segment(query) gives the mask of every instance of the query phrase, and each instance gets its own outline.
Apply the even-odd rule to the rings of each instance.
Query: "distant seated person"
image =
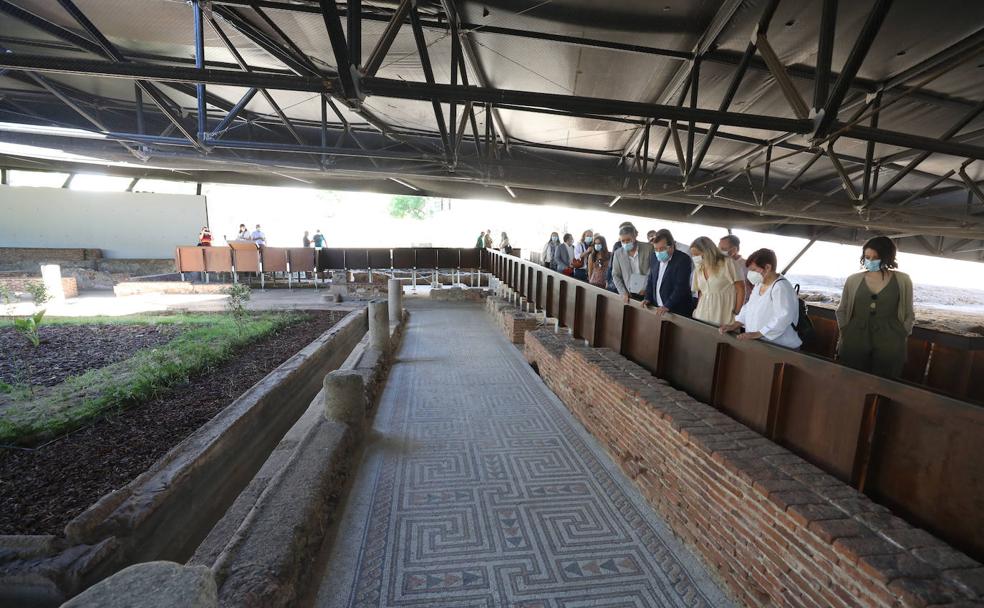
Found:
[[[250,234],[248,230],[244,224],[240,224],[238,233],[236,239],[239,240],[250,240],[251,238]]]
[[[211,246],[212,242],[212,236],[208,227],[207,226],[203,226],[200,232],[198,242],[198,246]]]
[[[304,248],[309,248],[311,245],[311,240],[309,236],[309,232],[308,231],[304,231],[302,242]]]
[[[255,228],[250,237],[255,243],[257,247],[265,247],[265,236],[258,223]]]
[[[668,229],[660,229],[652,236],[653,263],[649,266],[645,294],[644,306],[655,306],[658,313],[671,313],[690,317],[695,307],[692,291],[692,281],[693,261],[690,255],[678,250],[673,236]]]
[[[313,237],[313,243],[315,248],[318,249],[324,248],[326,239],[322,233],[319,228],[315,233]]]

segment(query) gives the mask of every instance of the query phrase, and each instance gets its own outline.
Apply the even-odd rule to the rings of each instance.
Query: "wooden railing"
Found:
[[[742,342],[717,332],[717,328],[677,315],[659,315],[635,302],[624,304],[619,296],[525,260],[491,251],[492,273],[590,345],[611,348],[698,399],[713,406],[787,448],[978,559],[984,558],[984,459],[980,454],[984,433],[984,408],[922,387],[853,370],[828,359],[759,342]]]
[[[246,248],[179,246],[176,250],[176,268],[178,272],[222,272],[245,271],[256,272],[259,267],[265,272],[296,272],[343,270],[388,270],[399,269],[408,270],[465,269],[490,271],[493,251],[474,248],[326,248],[319,249],[305,248],[246,247]],[[514,250],[512,255],[519,256],[519,250]]]

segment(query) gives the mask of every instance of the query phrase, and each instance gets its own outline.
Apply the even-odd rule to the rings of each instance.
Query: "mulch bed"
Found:
[[[198,376],[153,401],[125,410],[122,414],[104,419],[35,450],[0,449],[0,534],[61,534],[65,525],[104,495],[125,485],[276,367],[316,338],[342,318],[344,313],[325,311],[309,311],[310,319],[290,326],[250,346],[249,356],[239,357]]]
[[[90,325],[54,325],[42,326],[39,332],[43,343],[40,348],[33,347],[24,336],[11,327],[0,328],[0,380],[10,384],[27,383],[28,375],[25,365],[30,367],[31,384],[38,386],[55,386],[70,376],[77,375],[129,358],[138,350],[163,345],[175,337],[182,330],[172,325],[131,325],[121,324],[103,325],[94,324]]]

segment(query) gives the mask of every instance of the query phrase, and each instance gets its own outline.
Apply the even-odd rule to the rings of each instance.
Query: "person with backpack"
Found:
[[[740,340],[755,340],[760,339],[770,343],[792,349],[798,349],[803,342],[796,328],[800,325],[800,301],[792,284],[776,270],[777,264],[776,254],[770,249],[758,249],[747,258],[748,278],[753,287],[748,303],[740,309],[734,322],[722,325],[719,330],[722,334],[732,332],[744,327],[744,332],[736,337]]]

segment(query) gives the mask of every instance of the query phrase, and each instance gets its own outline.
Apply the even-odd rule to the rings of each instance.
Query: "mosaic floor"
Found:
[[[625,477],[527,365],[518,350],[503,338],[479,305],[415,303],[402,348],[383,395],[372,438],[346,507],[328,571],[317,599],[319,607],[483,607],[538,608],[732,606],[693,555],[678,543]]]

